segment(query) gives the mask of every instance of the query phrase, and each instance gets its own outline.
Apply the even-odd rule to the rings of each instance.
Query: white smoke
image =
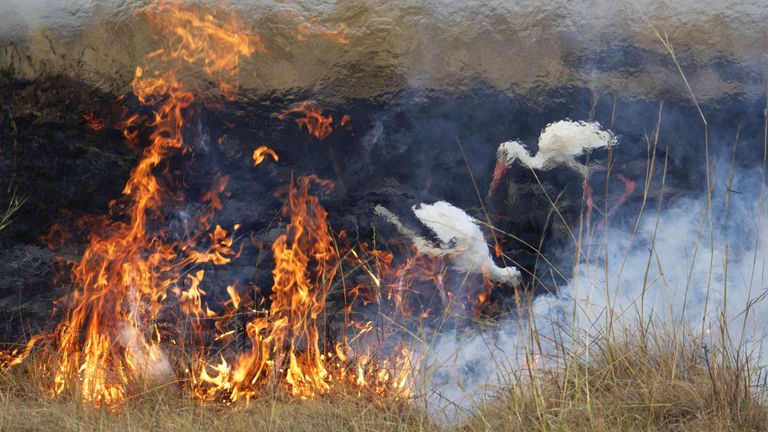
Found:
[[[598,254],[576,267],[573,278],[558,296],[575,305],[575,323],[577,328],[591,334],[609,324],[606,310],[613,310],[614,325],[629,326],[636,324],[641,316],[644,321],[678,323],[687,328],[716,332],[719,321],[723,316],[732,337],[742,337],[739,332],[746,318],[747,339],[757,343],[763,339],[768,302],[759,301],[766,292],[766,213],[765,192],[758,173],[746,173],[729,186],[723,184],[716,188],[709,211],[706,196],[699,199],[681,198],[659,213],[651,212],[641,216],[636,233],[625,227],[615,227],[609,230]]]
[[[126,323],[120,327],[118,342],[125,347],[125,355],[127,360],[132,367],[135,374],[143,380],[146,384],[155,385],[166,383],[172,380],[173,376],[173,369],[167,356],[159,344],[145,340],[144,334],[135,327]]]
[[[578,338],[580,350],[604,336],[608,329],[636,328],[641,319],[661,326],[696,331],[715,339],[723,321],[732,341],[754,359],[762,359],[763,344],[768,334],[768,253],[768,198],[760,173],[746,171],[727,186],[725,181],[717,184],[709,208],[706,197],[675,199],[659,211],[647,208],[637,219],[629,218],[629,226],[612,226],[592,240],[573,270],[573,277],[554,294],[537,296],[528,311],[491,329],[472,334],[453,332],[439,336],[427,355],[430,384],[430,408],[433,413],[455,417],[483,396],[521,376],[534,365],[544,369],[562,364],[562,348],[569,349],[572,341]]]

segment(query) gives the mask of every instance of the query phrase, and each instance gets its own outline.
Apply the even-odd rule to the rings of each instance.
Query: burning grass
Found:
[[[311,431],[320,430],[393,431],[616,431],[768,431],[768,408],[753,385],[758,368],[732,351],[723,351],[690,334],[674,333],[662,325],[658,331],[654,326],[639,334],[636,330],[614,331],[618,335],[591,341],[589,355],[571,345],[571,351],[562,353],[560,368],[537,368],[538,360],[526,370],[509,371],[508,382],[472,404],[460,418],[436,423],[436,416],[424,410],[426,393],[419,392],[410,400],[367,396],[340,388],[314,401],[299,401],[279,389],[263,393],[249,403],[226,406],[197,401],[187,395],[175,384],[141,389],[117,412],[83,403],[76,394],[54,400],[44,392],[34,355],[20,366],[0,376],[0,430],[243,430]]]
[[[271,430],[278,431],[354,430],[363,431],[437,431],[436,426],[417,409],[406,403],[381,399],[374,401],[343,393],[335,393],[313,402],[297,401],[284,392],[263,393],[259,400],[246,405],[232,407],[200,402],[180,393],[176,387],[170,386],[146,389],[127,401],[118,413],[84,404],[77,395],[52,401],[50,396],[39,391],[41,387],[35,374],[34,359],[29,367],[25,367],[0,377],[0,430],[67,430],[138,430],[171,431],[187,430],[220,431]]]

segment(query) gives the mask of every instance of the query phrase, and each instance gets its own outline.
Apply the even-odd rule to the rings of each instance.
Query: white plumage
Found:
[[[502,143],[498,149],[497,158],[498,162],[510,165],[517,159],[529,168],[540,170],[548,170],[559,165],[565,165],[586,176],[589,171],[587,167],[574,160],[586,151],[607,147],[615,144],[615,139],[612,133],[601,129],[599,123],[593,122],[562,120],[548,125],[541,133],[538,144],[538,152],[532,157],[525,147],[517,141],[510,141]]]
[[[498,266],[494,263],[482,232],[476,220],[462,210],[445,201],[439,201],[433,204],[421,204],[411,208],[415,215],[425,226],[434,232],[440,243],[437,247],[430,242],[404,226],[394,214],[382,206],[375,206],[375,212],[397,227],[400,232],[412,240],[420,253],[433,257],[446,256],[450,259],[452,267],[459,271],[470,273],[480,273],[486,270],[490,279],[496,282],[517,286],[520,284],[520,271],[515,267],[511,266],[504,268]]]

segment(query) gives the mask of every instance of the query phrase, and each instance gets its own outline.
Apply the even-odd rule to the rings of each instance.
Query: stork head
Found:
[[[517,267],[511,266],[500,268],[502,267],[491,266],[489,273],[489,278],[494,281],[500,283],[516,288],[520,286],[522,279],[521,273]]]

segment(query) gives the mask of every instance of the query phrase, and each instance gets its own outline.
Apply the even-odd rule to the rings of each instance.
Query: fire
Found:
[[[122,132],[123,135],[130,144],[134,147],[138,147],[138,141],[139,129],[141,124],[147,120],[144,117],[138,114],[134,113],[129,116],[124,120],[120,122],[116,125]]]
[[[148,55],[148,59],[158,59],[162,60],[173,59],[189,64],[201,64],[204,74],[218,79],[219,87],[226,96],[233,96],[237,86],[233,79],[238,72],[241,59],[251,57],[255,52],[266,53],[267,49],[261,36],[245,31],[244,24],[233,14],[222,17],[215,17],[211,14],[198,12],[190,8],[184,8],[173,2],[161,2],[149,10],[148,17],[157,28],[164,30],[167,41],[166,46]]]
[[[323,111],[319,104],[313,101],[305,101],[292,106],[286,111],[278,115],[279,120],[284,120],[290,116],[294,118],[294,120],[299,126],[299,128],[306,128],[310,135],[322,140],[328,137],[333,131],[333,117],[329,115],[324,117]],[[349,129],[350,116],[345,114],[340,121],[339,126]]]
[[[340,260],[327,220],[327,213],[311,190],[314,186],[324,192],[330,191],[333,184],[313,176],[299,178],[291,185],[283,212],[289,220],[285,233],[276,239],[272,246],[275,258],[272,292],[268,314],[253,319],[246,324],[246,331],[251,343],[250,351],[240,356],[231,364],[223,358],[215,365],[204,364],[195,379],[194,393],[204,399],[234,402],[240,399],[250,399],[262,393],[265,387],[275,382],[281,383],[292,396],[303,399],[310,399],[329,392],[336,380],[381,393],[393,393],[404,396],[410,388],[406,384],[410,371],[398,356],[391,364],[386,362],[379,364],[367,355],[362,355],[354,365],[349,363],[351,350],[344,340],[326,348],[324,335],[327,331],[320,317],[325,313],[326,299],[339,267]],[[241,301],[237,293],[229,292],[236,305]]]
[[[316,102],[311,101],[307,101],[296,104],[287,111],[277,116],[280,120],[284,120],[290,115],[296,115],[295,121],[299,126],[299,128],[305,127],[310,135],[314,136],[320,140],[324,139],[332,133],[333,129],[332,125],[333,121],[332,115],[326,117],[322,115],[322,110]]]
[[[264,161],[267,156],[270,156],[276,163],[279,159],[278,155],[274,151],[266,146],[261,146],[255,150],[254,149],[253,156],[253,160],[255,165],[259,165]]]
[[[316,34],[326,39],[339,44],[349,44],[349,40],[347,36],[348,30],[347,25],[341,24],[337,30],[331,30],[314,22],[307,22],[297,24],[298,36],[298,40],[305,40],[309,35]]]
[[[340,119],[339,125],[349,131],[351,131],[352,130],[350,122],[351,122],[351,118],[352,117],[347,114],[343,114],[341,121]]]
[[[447,278],[448,266],[442,258],[428,257],[406,248],[397,254],[361,244],[350,244],[344,232],[333,232],[320,197],[332,193],[333,183],[309,174],[292,179],[284,195],[283,215],[284,231],[273,243],[272,287],[239,286],[237,281],[226,285],[226,300],[219,301],[209,280],[213,266],[225,266],[240,258],[238,226],[224,227],[214,224],[214,214],[223,208],[228,177],[213,175],[204,193],[184,193],[180,172],[201,139],[192,125],[202,106],[217,106],[205,84],[214,81],[221,97],[236,97],[238,68],[242,59],[267,50],[262,38],[248,32],[236,16],[203,12],[173,2],[155,3],[147,12],[150,20],[162,33],[163,46],[148,55],[144,65],[136,67],[131,87],[137,100],[152,112],[148,115],[123,113],[119,125],[132,146],[147,138],[142,157],[131,173],[120,199],[112,202],[107,216],[85,217],[73,224],[88,244],[80,259],[71,265],[72,296],[59,302],[64,316],[51,334],[36,336],[23,348],[0,353],[0,366],[11,367],[23,361],[35,346],[43,346],[52,364],[51,393],[56,396],[75,394],[85,403],[115,408],[144,385],[175,381],[197,399],[227,403],[251,400],[277,388],[298,399],[314,399],[342,386],[376,395],[410,398],[418,370],[418,356],[409,350],[404,328],[419,328],[435,309],[465,312],[464,300],[485,307],[490,300],[491,282],[478,281],[479,289],[453,290]],[[337,126],[315,101],[297,103],[278,118],[290,118],[321,141],[339,127],[350,130],[350,115],[343,115]],[[335,32],[306,23],[299,34],[317,34],[346,44],[346,27]],[[76,235],[55,224],[48,237],[51,245],[71,243]],[[255,166],[269,157],[278,162],[278,155],[265,145],[252,152]],[[166,352],[170,345],[184,353],[173,360]]]
[[[123,190],[124,195],[120,205],[113,204],[112,212],[122,217],[93,227],[89,244],[81,260],[72,270],[72,280],[76,287],[65,318],[53,333],[58,356],[54,379],[54,394],[61,394],[70,389],[79,391],[83,401],[114,406],[125,398],[131,383],[144,378],[152,382],[162,379],[171,379],[169,361],[153,331],[164,301],[187,267],[193,264],[209,263],[220,264],[235,254],[219,228],[214,232],[210,249],[202,253],[198,251],[195,237],[180,241],[170,241],[163,229],[151,229],[165,222],[163,208],[172,208],[182,202],[183,196],[169,188],[172,177],[164,160],[187,149],[183,133],[189,109],[195,101],[194,94],[180,78],[182,68],[189,64],[201,63],[204,72],[219,79],[220,87],[225,92],[234,88],[223,79],[236,75],[239,57],[263,50],[258,38],[248,37],[235,17],[220,22],[209,15],[202,17],[168,3],[162,3],[149,10],[149,15],[158,27],[167,31],[166,46],[148,55],[149,68],[137,67],[132,85],[133,91],[140,102],[156,108],[150,122],[150,143]],[[185,311],[200,319],[194,310],[200,307],[200,296],[205,293],[197,288],[205,273],[199,270],[193,277],[193,286],[183,294],[191,305]],[[205,232],[210,216],[202,215],[193,232]],[[126,122],[125,137],[133,137],[133,122]],[[219,200],[215,192],[207,196],[213,205]]]
[[[330,376],[320,344],[319,318],[324,309],[326,295],[336,271],[338,259],[335,253],[326,220],[327,214],[316,197],[310,194],[311,185],[316,184],[325,189],[331,188],[331,184],[313,177],[302,177],[291,187],[284,212],[290,219],[286,234],[281,235],[273,244],[275,263],[271,301],[268,315],[255,318],[246,325],[247,334],[252,344],[250,352],[238,358],[232,369],[225,361],[214,368],[217,373],[211,376],[204,367],[197,381],[208,390],[197,392],[207,398],[216,397],[220,391],[228,391],[225,397],[234,402],[240,398],[250,399],[271,380],[284,382],[291,395],[302,398],[309,398],[328,391]]]
[[[0,351],[0,369],[7,368],[20,364],[28,357],[35,345],[42,339],[42,335],[35,335],[27,342],[23,349],[18,348],[8,351]]]
[[[106,128],[105,122],[101,119],[97,118],[94,113],[87,113],[82,116],[86,121],[88,127],[95,132],[100,132]]]
[[[279,237],[273,244],[275,258],[274,281],[270,316],[276,324],[272,333],[276,345],[289,346],[287,365],[282,366],[286,371],[286,381],[293,396],[309,397],[328,390],[328,373],[319,344],[318,318],[324,309],[326,296],[337,269],[338,258],[334,249],[326,220],[327,214],[319,203],[318,198],[309,194],[310,185],[313,181],[328,190],[332,185],[313,177],[298,178],[298,187],[291,189],[285,210],[290,216],[291,223],[287,226],[288,233]],[[275,364],[286,363],[285,356],[278,356]],[[313,271],[309,272],[309,266],[314,266]],[[304,352],[298,356],[299,348]]]

